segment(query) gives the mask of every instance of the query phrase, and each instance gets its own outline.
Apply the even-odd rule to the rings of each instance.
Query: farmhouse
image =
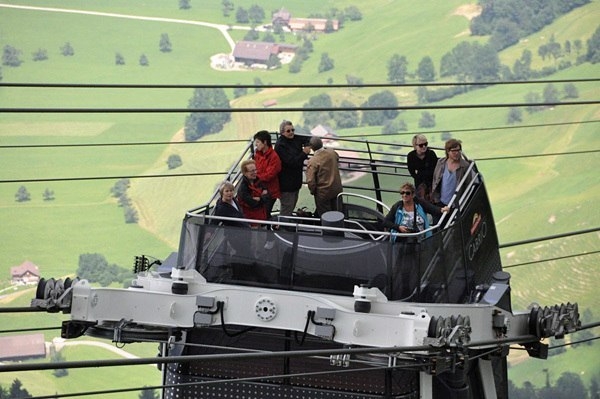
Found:
[[[289,28],[293,31],[306,31],[311,30],[310,27],[312,27],[312,30],[319,32],[327,32],[327,24],[329,20],[331,24],[330,30],[334,31],[339,30],[339,20],[330,20],[318,18],[290,18],[288,24]]]
[[[287,44],[282,44],[263,42],[241,41],[236,44],[233,52],[233,56],[236,62],[243,63],[248,65],[257,64],[268,64],[271,57],[281,55],[287,53],[294,54],[298,46]]]
[[[283,8],[273,13],[272,16],[272,25],[287,26],[292,31],[304,31],[313,30],[319,32],[325,32],[328,30],[327,25],[328,20],[323,18],[293,18],[290,12]],[[339,30],[339,20],[329,20],[331,23],[330,30],[335,31]]]
[[[26,261],[21,264],[22,265],[11,267],[10,271],[11,275],[11,284],[16,285],[37,284],[40,279],[40,274],[38,266],[33,263],[29,261]]]
[[[42,358],[46,356],[46,348],[44,335],[40,333],[30,334],[0,337],[0,361],[17,361],[36,358]]]

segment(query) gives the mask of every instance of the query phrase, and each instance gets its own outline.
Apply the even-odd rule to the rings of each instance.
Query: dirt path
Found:
[[[250,27],[238,26],[232,26],[199,21],[156,17],[149,17],[133,15],[112,13],[59,8],[45,7],[24,6],[11,4],[0,3],[0,7],[9,8],[28,10],[47,12],[51,12],[77,14],[81,14],[117,18],[151,21],[164,22],[182,24],[196,25],[216,29],[220,31],[233,51],[235,46],[235,42],[228,32],[229,29],[246,30],[250,30]]]

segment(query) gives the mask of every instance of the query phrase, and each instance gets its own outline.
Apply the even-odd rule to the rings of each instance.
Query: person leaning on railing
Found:
[[[243,176],[239,186],[237,198],[239,204],[243,214],[246,219],[267,220],[266,204],[271,199],[265,186],[257,177],[257,170],[255,161],[251,159],[246,159],[241,164],[241,169]],[[251,227],[259,227],[259,223],[252,223]]]
[[[238,203],[235,198],[235,187],[230,181],[224,181],[219,188],[220,198],[217,200],[214,211],[213,216],[227,217],[228,218],[244,219],[244,216]],[[228,220],[215,218],[211,220],[211,224],[217,224],[236,227],[250,227],[249,224],[240,220]]]
[[[295,135],[295,130],[292,122],[285,120],[280,124],[279,130],[280,134],[274,148],[280,158],[282,167],[279,175],[280,191],[280,216],[291,216],[298,202],[299,192],[303,182],[303,173],[304,163],[310,153],[311,149],[308,145],[309,137],[305,136]]]
[[[268,191],[270,197],[266,204],[267,219],[271,219],[271,212],[276,201],[281,196],[280,192],[279,175],[281,171],[281,161],[278,155],[275,151],[272,146],[270,133],[265,130],[260,130],[253,136],[255,148],[254,159],[256,163],[257,172],[257,176],[260,181],[264,183]]]
[[[462,144],[460,140],[455,139],[451,139],[445,142],[445,149],[446,157],[438,160],[433,176],[432,191],[431,195],[433,204],[442,207],[448,205],[456,191],[458,185],[465,175],[470,165],[469,161],[463,158],[462,153]],[[471,178],[470,174],[462,186],[463,188],[467,186]]]
[[[417,197],[431,201],[431,189],[434,171],[438,161],[438,158],[435,152],[429,148],[426,136],[418,134],[413,137],[412,142],[414,149],[407,154],[407,167],[414,180],[414,185],[416,189]]]
[[[430,227],[427,212],[434,217],[439,217],[443,213],[448,211],[448,206],[439,207],[420,199],[415,196],[415,188],[413,184],[409,183],[404,183],[400,188],[401,199],[391,207],[383,222],[383,226],[391,231],[390,239],[394,242],[400,241],[404,242],[408,241],[408,237],[401,237],[402,234],[415,233],[426,230]],[[427,237],[431,235],[430,230],[424,234]],[[411,236],[413,239],[417,237]]]

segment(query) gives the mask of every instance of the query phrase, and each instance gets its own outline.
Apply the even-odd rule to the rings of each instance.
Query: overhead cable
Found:
[[[288,107],[254,108],[250,107],[244,108],[56,108],[52,107],[42,108],[34,108],[16,107],[8,108],[4,107],[0,109],[0,113],[60,113],[69,114],[88,113],[93,114],[100,113],[104,114],[113,113],[132,113],[141,114],[150,113],[154,114],[161,113],[281,113],[334,111],[331,107],[312,107],[308,108],[300,107]],[[600,104],[600,100],[590,100],[586,101],[572,101],[533,103],[499,103],[477,104],[439,105],[432,104],[422,105],[374,106],[359,106],[346,108],[346,110],[367,111],[399,111],[443,109],[451,109],[511,108],[532,107],[548,107],[594,105]]]
[[[217,88],[234,89],[239,88],[260,89],[283,88],[365,88],[392,87],[401,87],[472,86],[516,85],[533,84],[578,83],[600,82],[599,78],[572,78],[566,79],[524,80],[498,81],[472,82],[436,82],[390,83],[320,84],[240,84],[220,84],[216,85],[212,84],[113,84],[91,83],[62,83],[0,82],[0,87],[47,88],[116,88],[139,89],[210,89]]]

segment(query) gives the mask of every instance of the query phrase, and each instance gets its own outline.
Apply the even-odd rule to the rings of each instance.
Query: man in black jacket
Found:
[[[303,170],[304,162],[307,158],[312,148],[308,144],[310,138],[306,136],[295,135],[295,130],[291,121],[284,120],[281,124],[279,129],[280,135],[275,145],[275,150],[279,156],[282,166],[279,176],[280,189],[281,193],[280,204],[281,204],[280,215],[285,216],[291,215],[295,208],[298,200],[299,191],[302,185],[303,177]]]

